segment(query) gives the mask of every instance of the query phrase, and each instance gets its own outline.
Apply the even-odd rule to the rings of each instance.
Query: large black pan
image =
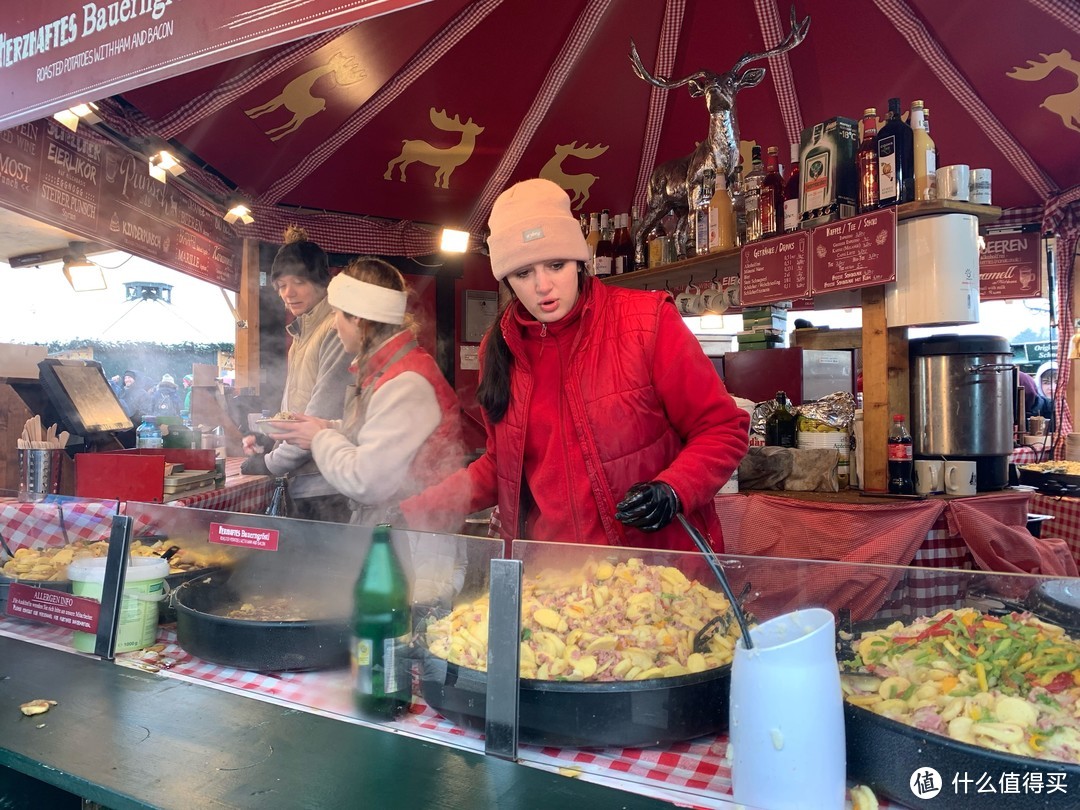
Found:
[[[565,747],[647,747],[687,740],[724,731],[728,724],[730,669],[729,665],[688,675],[639,681],[575,682],[528,679],[520,680],[519,739],[526,744]],[[487,674],[448,662],[427,652],[422,655],[422,695],[429,706],[458,725],[484,731]]]
[[[845,720],[847,771],[849,779],[867,785],[883,796],[909,806],[931,806],[937,810],[970,810],[975,807],[990,810],[1025,810],[1037,808],[1080,808],[1080,766],[1007,754],[983,747],[960,742],[944,735],[924,731],[845,702]],[[925,774],[927,768],[933,768],[939,775],[937,796],[917,792],[911,787],[916,773]],[[852,627],[855,635],[883,626],[893,620],[870,620]],[[1041,794],[1024,789],[1032,774],[1037,774],[1042,786]],[[1002,780],[1014,777],[1017,792],[1002,791]],[[979,792],[977,781],[992,781],[994,792]],[[1048,792],[1047,785],[1063,784],[1066,792]],[[850,646],[841,642],[840,655],[850,654]]]
[[[229,584],[230,572],[226,571],[190,579],[175,590],[172,599],[176,609],[178,642],[184,650],[207,661],[239,669],[264,672],[316,670],[341,666],[347,663],[350,629],[348,619],[285,621],[256,621],[236,619],[215,615],[212,611],[238,600],[239,595]]]

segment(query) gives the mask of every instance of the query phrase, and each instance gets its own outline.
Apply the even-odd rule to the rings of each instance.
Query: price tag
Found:
[[[811,237],[813,251],[812,290],[815,295],[889,283],[896,281],[896,212],[893,207],[817,227],[812,230]]]
[[[767,304],[808,296],[810,289],[810,236],[804,232],[796,232],[750,244],[743,247],[740,253],[741,285],[740,303],[744,306],[749,305]]]

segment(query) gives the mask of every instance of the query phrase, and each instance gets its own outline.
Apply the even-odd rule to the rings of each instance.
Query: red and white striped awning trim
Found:
[[[274,204],[279,202],[311,173],[334,155],[336,151],[360,131],[418,78],[437,64],[442,57],[501,4],[502,0],[479,0],[461,11],[454,19],[419,50],[412,60],[347,119],[335,133],[268,188],[258,201],[264,204]]]
[[[287,225],[296,225],[305,229],[310,239],[329,252],[364,255],[415,257],[439,253],[440,232],[405,221],[379,220],[329,212],[292,211],[281,207],[258,205],[252,211],[254,222],[249,225],[236,227],[237,233],[246,238],[257,239],[273,244],[281,244]]]
[[[788,52],[769,57],[768,62],[776,91],[778,103],[788,140],[788,144],[800,142],[803,127],[801,111],[788,57]],[[766,50],[777,47],[787,35],[784,30],[782,18],[777,7],[777,0],[755,0],[755,7],[764,44]],[[787,149],[780,148],[780,163],[785,162],[788,155]]]
[[[1080,10],[1073,0],[1028,0],[1029,4],[1061,23],[1074,34],[1080,34]]]
[[[648,114],[643,135],[638,172],[632,202],[643,216],[647,210],[648,181],[657,163],[657,150],[669,91],[653,86],[650,93]],[[685,13],[685,0],[668,0],[659,38],[652,75],[666,77],[671,75],[678,49]]]
[[[594,32],[604,17],[611,0],[591,0],[576,21],[571,32],[545,77],[536,96],[494,171],[488,180],[467,221],[467,231],[480,231],[483,227],[495,198],[505,189],[523,153],[571,74],[579,58],[585,51]]]

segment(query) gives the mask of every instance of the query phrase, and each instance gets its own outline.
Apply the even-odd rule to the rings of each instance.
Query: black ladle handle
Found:
[[[0,545],[10,558],[14,559],[14,553],[7,544],[1,534],[0,537]]]
[[[730,604],[741,631],[745,647],[748,651],[753,648],[750,630],[743,612],[739,603],[736,599],[721,565],[712,548],[698,530],[689,523],[684,515],[680,513],[677,518],[703,555],[710,568],[719,581],[722,589]]]

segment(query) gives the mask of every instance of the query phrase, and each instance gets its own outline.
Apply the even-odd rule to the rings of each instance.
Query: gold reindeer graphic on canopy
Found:
[[[271,141],[276,141],[300,128],[305,121],[326,108],[325,98],[313,95],[314,84],[322,77],[329,74],[334,79],[327,91],[333,87],[352,84],[365,78],[367,74],[354,58],[338,51],[325,63],[302,74],[291,80],[279,94],[265,103],[244,111],[246,115],[253,119],[274,111],[283,106],[294,115],[288,122],[264,131]]]
[[[1023,81],[1039,81],[1047,77],[1057,68],[1076,76],[1077,87],[1070,92],[1051,95],[1045,98],[1039,106],[1059,116],[1064,127],[1080,133],[1080,62],[1076,61],[1067,49],[1051,54],[1040,53],[1041,61],[1028,60],[1028,67],[1015,67],[1006,76]]]
[[[485,129],[474,123],[471,117],[463,124],[460,120],[459,114],[449,118],[444,110],[437,110],[433,106],[428,113],[434,127],[447,132],[461,132],[461,139],[457,145],[446,148],[435,147],[423,140],[404,140],[400,154],[389,162],[383,179],[390,180],[394,166],[399,165],[399,181],[406,182],[406,168],[411,164],[418,161],[436,168],[434,186],[448,189],[450,176],[455,168],[467,161],[475,149],[476,137]]]
[[[605,153],[609,147],[599,144],[591,147],[587,144],[578,147],[576,141],[569,144],[556,145],[553,156],[539,172],[539,177],[552,181],[571,194],[571,205],[574,210],[580,210],[589,197],[589,190],[598,177],[588,173],[569,175],[565,173],[561,165],[565,158],[574,157],[588,160],[593,159]]]

